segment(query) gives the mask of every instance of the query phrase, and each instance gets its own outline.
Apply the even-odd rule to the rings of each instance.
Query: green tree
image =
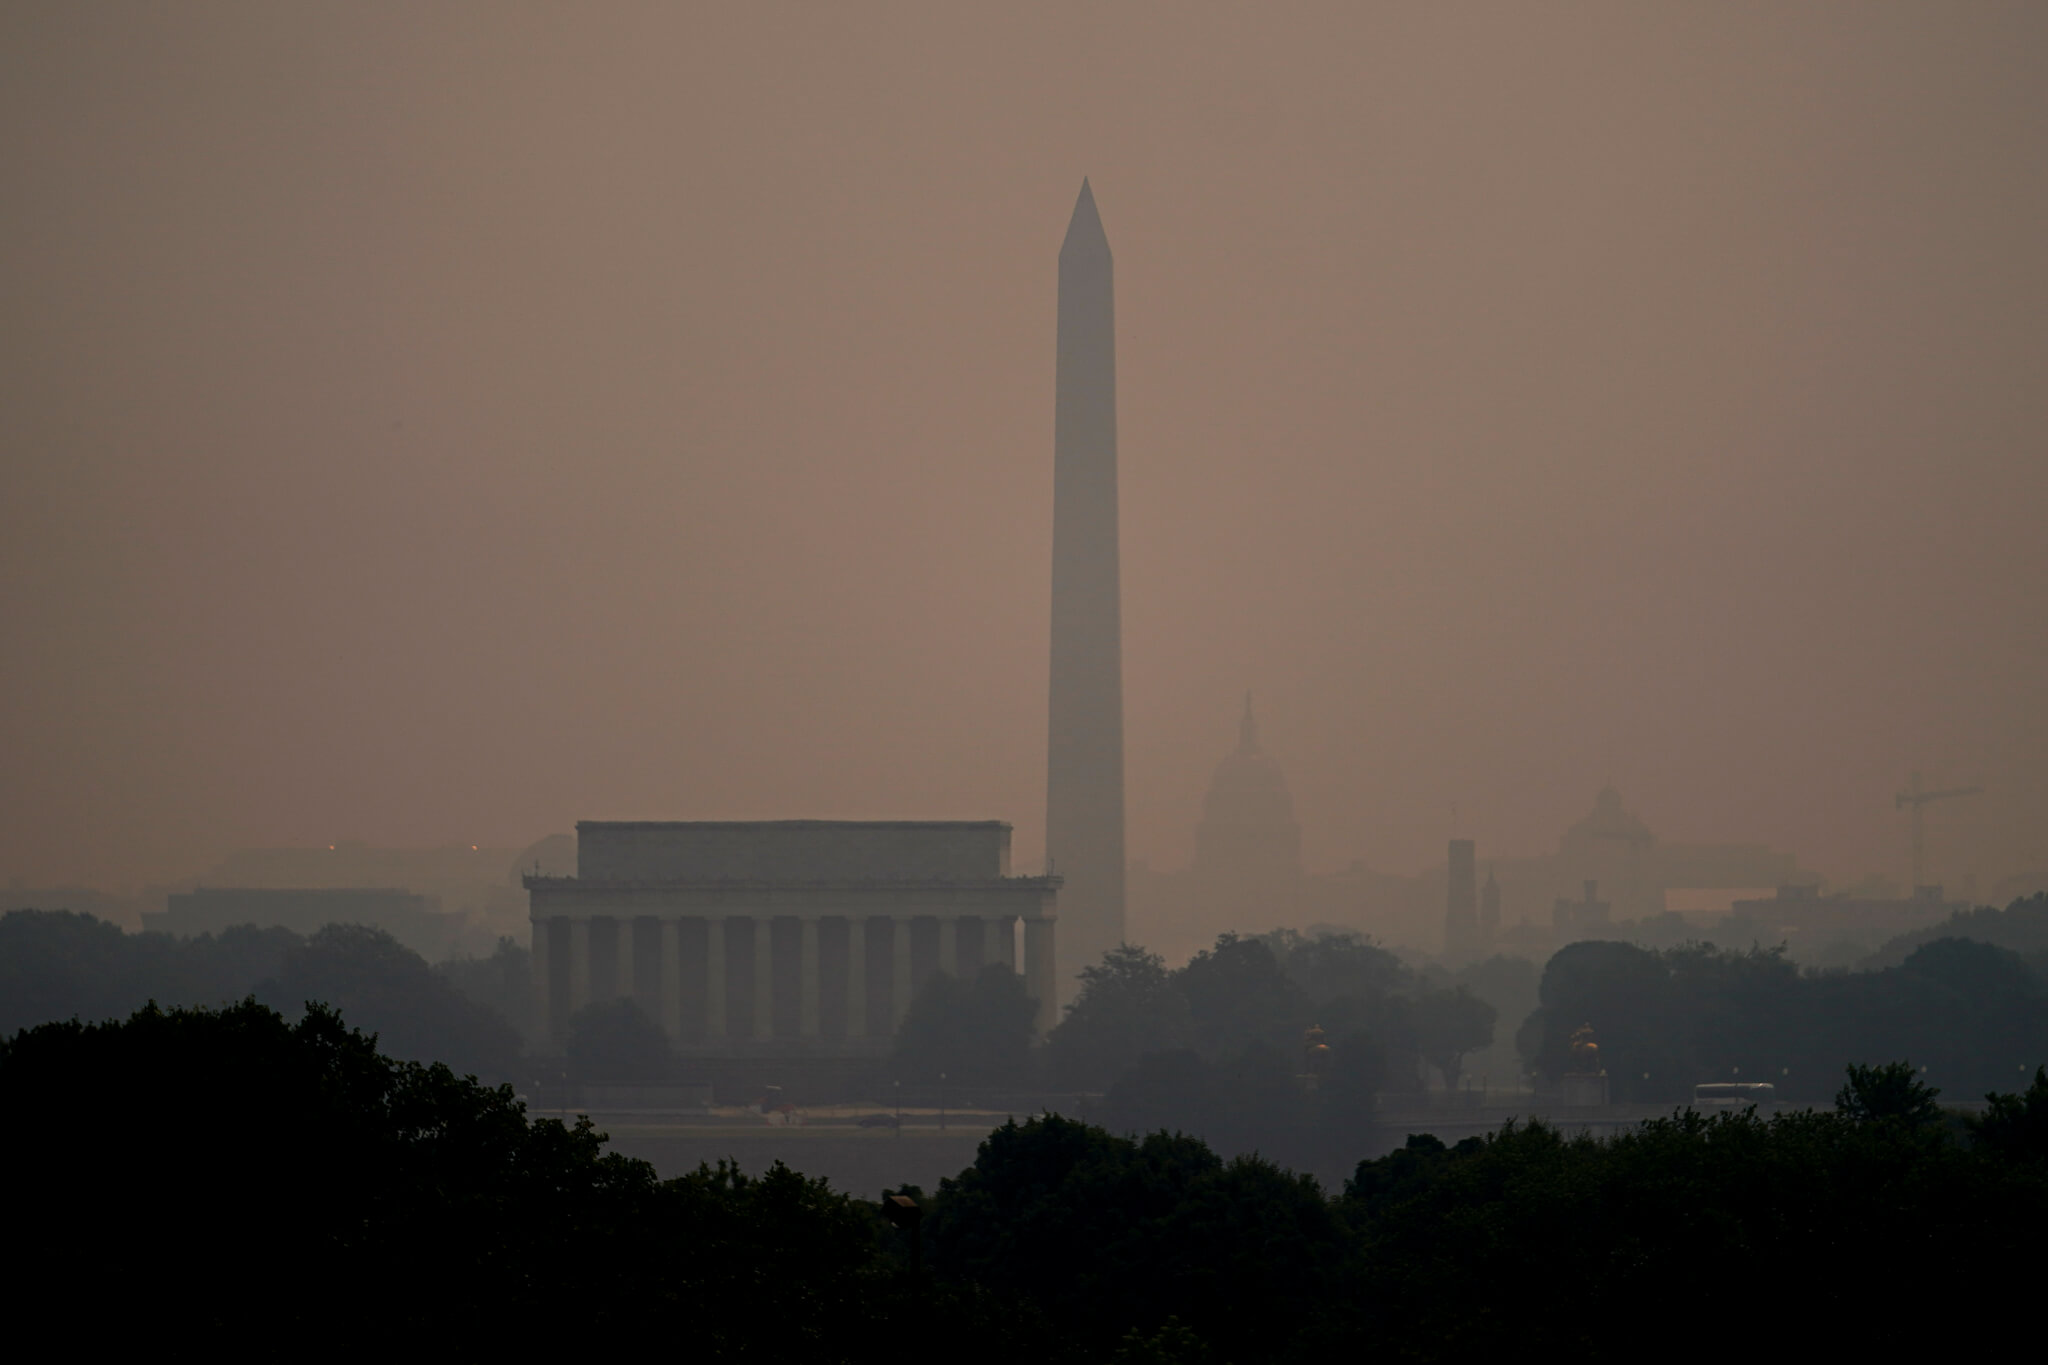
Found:
[[[1975,1145],[1985,1151],[2002,1157],[2037,1163],[2048,1163],[2048,1070],[2037,1066],[2031,1085],[2021,1094],[1988,1094],[1986,1112],[1969,1118],[1967,1126]]]
[[[588,1340],[685,1340],[706,1359],[817,1362],[865,1361],[886,1326],[914,1321],[965,1339],[991,1334],[990,1358],[1007,1362],[1036,1347],[1027,1316],[981,1317],[986,1297],[971,1291],[917,1297],[888,1257],[872,1208],[778,1165],[756,1178],[722,1165],[663,1183],[649,1165],[613,1154],[589,1123],[530,1122],[511,1091],[380,1055],[372,1039],[317,1005],[295,1022],[251,1001],[221,1011],[145,1010],[118,1024],[47,1023],[0,1043],[0,1113],[52,1115],[50,1121],[0,1124],[0,1162],[58,1197],[16,1200],[9,1234],[36,1253],[10,1268],[17,1317],[91,1323],[94,1343],[136,1353],[257,1355],[314,1343],[319,1355],[405,1348],[461,1357],[567,1351]],[[119,1313],[108,1312],[107,1279],[120,1285]]]
[[[1059,1085],[1086,1090],[1104,1089],[1145,1055],[1187,1047],[1191,1037],[1187,1006],[1162,958],[1130,943],[1108,951],[1100,963],[1082,969],[1080,991],[1046,1041],[1053,1075]]]
[[[1260,936],[1290,978],[1298,984],[1317,1008],[1324,1009],[1341,1000],[1376,1001],[1398,993],[1413,985],[1413,973],[1391,952],[1357,935],[1329,933],[1307,936],[1288,928]]]
[[[117,1024],[46,1023],[0,1044],[0,1111],[65,1115],[61,1123],[0,1125],[0,1158],[10,1172],[33,1172],[65,1197],[20,1205],[12,1234],[41,1251],[13,1287],[59,1315],[99,1280],[75,1273],[85,1263],[123,1284],[124,1321],[147,1333],[156,1351],[270,1349],[280,1340],[452,1339],[457,1326],[507,1312],[552,1276],[537,1270],[569,1225],[592,1251],[624,1233],[618,1217],[654,1184],[650,1167],[602,1153],[601,1138],[586,1126],[530,1125],[508,1087],[487,1088],[440,1067],[395,1062],[331,1010],[315,1005],[294,1023],[251,1000],[219,1011],[146,1009]],[[394,1281],[415,1287],[403,1296],[388,1292]]]
[[[1292,1049],[1311,1020],[1312,1003],[1304,990],[1286,973],[1266,941],[1226,933],[1212,947],[1195,955],[1184,968],[1173,974],[1173,983],[1187,1003],[1193,1048],[1211,1061],[1239,1052],[1254,1040],[1277,1049]]]
[[[572,1076],[582,1083],[609,1084],[649,1084],[669,1080],[672,1056],[669,1044],[658,1025],[630,998],[616,998],[588,1005],[571,1017],[565,1049]]]
[[[1212,1062],[1187,1049],[1149,1055],[1120,1077],[1103,1098],[1102,1115],[1105,1125],[1118,1132],[1172,1131],[1190,1133],[1224,1155],[1257,1152],[1288,1161],[1305,1155],[1309,1109],[1306,1092],[1288,1057],[1256,1040],[1239,1053]]]
[[[0,1036],[57,1019],[101,1020],[125,1017],[152,999],[175,1005],[219,1005],[244,998],[259,981],[275,974],[288,950],[304,941],[289,929],[242,926],[188,940],[160,934],[125,934],[115,925],[89,915],[63,911],[19,910],[0,915]]]
[[[1877,1065],[1850,1064],[1846,1069],[1847,1081],[1834,1098],[1837,1112],[1851,1120],[1864,1123],[1889,1122],[1908,1127],[1921,1127],[1940,1122],[1939,1090],[1922,1083],[1911,1062],[1901,1061]]]
[[[530,950],[510,937],[501,936],[489,958],[457,957],[436,964],[434,969],[469,999],[488,1008],[529,1038],[534,1036],[538,1025],[533,1016],[535,993]]]
[[[935,1273],[1027,1296],[1044,1312],[1070,1360],[1103,1360],[1131,1340],[1158,1339],[1173,1318],[1222,1359],[1250,1363],[1293,1358],[1338,1288],[1346,1261],[1345,1231],[1315,1182],[1250,1157],[1227,1162],[1193,1138],[1158,1133],[1133,1141],[1054,1115],[991,1132],[971,1168],[942,1183],[925,1221],[926,1250]]]
[[[420,956],[382,929],[360,924],[331,924],[286,950],[275,977],[256,986],[256,996],[283,1009],[296,1010],[314,1001],[334,1007],[374,1036],[385,1054],[409,1060],[444,1062],[458,1072],[496,1080],[513,1076],[523,1045],[517,1030],[494,1011],[467,998]]]
[[[1470,992],[1465,986],[1449,990],[1426,990],[1410,1007],[1420,1054],[1443,1075],[1447,1088],[1456,1089],[1465,1055],[1491,1046],[1497,1016],[1493,1006]]]
[[[1348,1159],[1368,1143],[1376,1118],[1376,1098],[1386,1084],[1387,1061],[1384,1049],[1372,1035],[1360,1031],[1333,1038],[1330,1054],[1319,1077],[1314,1099],[1315,1117],[1323,1133],[1318,1145],[1319,1154],[1332,1155],[1340,1162]]]
[[[1200,1337],[1174,1316],[1169,1316],[1157,1329],[1149,1334],[1135,1328],[1126,1334],[1110,1359],[1111,1365],[1206,1365],[1213,1357]]]
[[[1027,1080],[1037,1004],[1026,994],[1022,976],[1000,964],[989,964],[968,982],[946,972],[935,973],[911,1003],[895,1038],[895,1067],[901,1077],[928,1084],[943,1076],[956,1083],[1018,1085]]]

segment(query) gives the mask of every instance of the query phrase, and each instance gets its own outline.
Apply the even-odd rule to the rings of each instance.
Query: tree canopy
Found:
[[[91,1021],[122,1018],[151,1000],[166,1006],[222,1006],[252,994],[294,1015],[312,1000],[342,1008],[355,1024],[379,1034],[387,1052],[414,1059],[446,1061],[457,1070],[501,1079],[513,1075],[523,1042],[504,1014],[458,989],[452,980],[382,930],[358,925],[332,925],[306,937],[288,929],[242,926],[192,938],[125,933],[112,924],[68,911],[20,910],[0,915],[0,1033],[11,1033],[53,1020],[76,1018]],[[500,949],[499,966],[503,970],[526,955]]]
[[[578,1082],[617,1085],[658,1083],[669,1079],[672,1056],[669,1043],[659,1026],[631,999],[620,998],[592,1003],[571,1016],[565,1050],[571,1074]]]
[[[895,1039],[894,1062],[899,1077],[928,1085],[944,1077],[955,1083],[1017,1085],[1026,1081],[1038,1004],[1026,994],[1022,976],[1000,964],[988,964],[969,982],[947,973],[936,973],[913,999]]]
[[[758,1179],[719,1165],[663,1183],[647,1164],[610,1153],[589,1122],[530,1121],[509,1087],[489,1088],[446,1069],[391,1059],[332,1010],[316,1006],[295,1022],[251,1000],[219,1010],[144,1010],[121,1023],[48,1023],[0,1043],[0,1113],[41,1118],[0,1125],[6,1170],[37,1181],[44,1197],[17,1201],[10,1233],[18,1250],[15,1303],[106,1344],[148,1346],[157,1354],[277,1354],[280,1350],[439,1349],[464,1355],[666,1335],[718,1359],[864,1361],[880,1323],[903,1316],[903,1279],[869,1206],[776,1165]]]
[[[1940,938],[1916,948],[1899,966],[1878,971],[1803,973],[1778,949],[1726,950],[1702,942],[1660,951],[1625,943],[1587,941],[1558,950],[1543,971],[1539,1007],[1522,1025],[1517,1042],[1539,1075],[1554,1078],[1568,1068],[1570,1033],[1589,1023],[1597,1034],[1615,1099],[1677,1103],[1704,1080],[1770,1081],[1783,1099],[1823,1103],[1832,1095],[1845,1064],[1873,1065],[1909,1054],[1927,1068],[1928,1081],[1952,1092],[1980,1093],[2014,1083],[2048,1058],[2048,987],[2015,953],[1991,945]]]
[[[382,929],[358,924],[331,924],[287,948],[274,978],[257,984],[255,995],[283,1010],[294,1010],[314,1002],[334,1006],[362,1028],[376,1035],[384,1053],[409,1060],[446,1062],[453,1070],[502,1080],[513,1075],[524,1043],[516,1029],[501,1016],[462,993],[447,977],[434,971],[423,958]]]
[[[219,1010],[143,1010],[121,1023],[49,1023],[0,1041],[0,1160],[38,1195],[15,1204],[13,1302],[23,1327],[59,1325],[103,1347],[164,1355],[407,1350],[469,1355],[587,1349],[590,1341],[675,1342],[708,1360],[836,1362],[952,1346],[999,1365],[1208,1359],[1250,1365],[1323,1358],[1611,1357],[1656,1341],[1680,1355],[1723,1353],[1733,1331],[1772,1351],[1897,1352],[1953,1345],[1952,1304],[2028,1303],[2038,1229],[2048,1210],[2048,1070],[1967,1125],[1924,1122],[1933,1092],[1905,1063],[1850,1071],[1839,1110],[1663,1118],[1604,1141],[1516,1124],[1451,1145],[1420,1135],[1389,1155],[1361,1160],[1337,1196],[1265,1157],[1226,1158],[1195,1136],[1157,1132],[1128,1138],[1056,1115],[1002,1126],[923,1205],[923,1272],[912,1271],[906,1229],[878,1218],[879,1205],[775,1166],[756,1178],[722,1164],[663,1181],[646,1164],[614,1155],[591,1125],[530,1120],[510,1091],[381,1054],[372,1038],[317,1005],[295,1020],[250,1000]],[[1222,1066],[1188,1049],[1141,1065]]]

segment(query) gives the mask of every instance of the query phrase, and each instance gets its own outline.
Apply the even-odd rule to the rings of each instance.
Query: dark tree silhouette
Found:
[[[935,974],[910,1005],[895,1040],[894,1063],[901,1078],[929,1085],[943,1076],[956,1083],[1019,1085],[1028,1083],[1036,1004],[1026,993],[1022,977],[1001,964],[988,964],[969,982],[946,973]]]
[[[365,925],[339,924],[326,926],[286,951],[276,977],[257,986],[257,997],[290,1012],[316,1001],[334,1007],[376,1038],[384,1053],[407,1060],[442,1061],[458,1072],[500,1081],[513,1076],[523,1043],[517,1031],[498,1014],[466,997],[421,957],[384,930]]]
[[[1924,1084],[1910,1062],[1903,1061],[1873,1066],[1850,1064],[1846,1082],[1837,1094],[1835,1102],[1837,1112],[1856,1122],[1888,1122],[1916,1128],[1940,1122],[1939,1090]]]
[[[1082,988],[1047,1041],[1054,1080],[1075,1089],[1103,1089],[1146,1055],[1189,1046],[1191,1036],[1186,999],[1175,986],[1162,958],[1135,945],[1124,944],[1106,954],[1100,964],[1082,969]]]
[[[1440,1071],[1449,1090],[1457,1088],[1465,1055],[1491,1046],[1496,1018],[1494,1007],[1461,986],[1453,990],[1427,990],[1410,1007],[1418,1046],[1424,1059]]]
[[[570,1018],[565,1050],[572,1075],[578,1082],[604,1084],[651,1084],[669,1079],[672,1056],[668,1041],[657,1024],[631,999],[619,998],[589,1004]]]

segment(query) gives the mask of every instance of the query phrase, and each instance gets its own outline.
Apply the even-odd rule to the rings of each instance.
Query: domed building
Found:
[[[1593,856],[1610,851],[1618,851],[1627,856],[1641,856],[1656,843],[1655,835],[1641,819],[1625,807],[1621,794],[1610,782],[1597,793],[1592,811],[1571,826],[1560,839],[1560,851],[1566,856]]]
[[[1620,792],[1609,782],[1596,794],[1593,809],[1563,833],[1559,846],[1559,868],[1567,880],[1559,895],[1568,895],[1571,889],[1592,883],[1625,919],[1663,913],[1663,885],[1650,861],[1658,840],[1647,825],[1624,805]],[[1591,891],[1584,896],[1588,903],[1596,899]]]
[[[1262,750],[1249,693],[1241,719],[1238,746],[1218,764],[1203,806],[1203,818],[1197,827],[1194,869],[1195,893],[1206,923],[1217,928],[1255,932],[1292,923],[1301,888],[1300,832],[1285,776],[1275,759]]]

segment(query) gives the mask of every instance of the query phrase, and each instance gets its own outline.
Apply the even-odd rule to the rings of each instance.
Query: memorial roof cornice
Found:
[[[1065,879],[1058,875],[985,878],[798,879],[698,878],[653,880],[573,877],[524,874],[521,881],[527,890],[592,890],[597,891],[686,890],[912,891],[923,890],[1058,890]]]
[[[866,829],[1012,829],[1010,822],[998,820],[855,820],[799,819],[723,821],[589,820],[577,820],[577,826],[601,826],[611,829],[703,829],[726,831],[767,828],[787,829],[802,828]]]

